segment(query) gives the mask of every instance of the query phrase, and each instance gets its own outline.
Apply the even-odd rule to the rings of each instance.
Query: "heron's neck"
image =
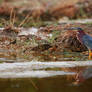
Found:
[[[84,35],[85,36],[86,35],[85,32],[81,31],[78,31],[79,33],[77,36],[80,42],[83,43],[82,39]]]
[[[80,33],[78,34],[82,36],[86,35],[84,31],[78,31]]]

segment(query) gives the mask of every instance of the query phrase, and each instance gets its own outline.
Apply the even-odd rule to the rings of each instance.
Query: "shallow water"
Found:
[[[63,76],[58,76],[56,77],[48,78],[44,78],[36,79],[38,78],[28,79],[12,80],[7,79],[7,80],[0,81],[0,88],[1,92],[91,92],[92,88],[92,79],[88,80],[84,83],[80,85],[76,86],[75,85],[71,85],[72,80],[68,80],[68,82],[64,76],[62,77]]]
[[[10,63],[1,63],[0,66],[0,91],[3,92],[37,92],[91,92],[92,88],[91,86],[92,84],[92,62],[90,61],[66,61],[58,62],[60,61],[55,62],[51,61],[52,62],[46,62],[30,61],[32,62],[27,61],[26,62]],[[81,76],[83,77],[80,77]]]

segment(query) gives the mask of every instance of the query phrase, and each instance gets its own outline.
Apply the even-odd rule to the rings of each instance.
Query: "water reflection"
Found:
[[[31,79],[19,79],[15,80],[17,79],[13,80],[8,79],[6,80],[0,80],[0,90],[3,92],[62,92],[60,91],[65,92],[91,92],[92,88],[91,86],[92,84],[92,79],[88,80],[84,83],[82,85],[76,86],[70,84],[74,81],[73,80],[69,80],[67,81],[65,76],[57,76],[55,77],[44,78],[36,79],[38,78],[34,79],[34,77],[32,80],[35,85],[35,86],[32,84]]]
[[[81,72],[81,69],[76,76],[76,82],[79,83],[83,82],[92,77],[92,66],[90,67],[84,68]]]
[[[21,92],[62,92],[60,91],[65,92],[91,92],[92,88],[91,86],[92,84],[92,66],[91,61],[81,62],[82,63],[76,61],[72,62],[68,61],[69,62],[33,62],[15,63],[6,63],[0,64],[0,90],[3,92]]]

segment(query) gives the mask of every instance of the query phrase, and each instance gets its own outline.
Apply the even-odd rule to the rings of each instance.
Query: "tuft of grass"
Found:
[[[92,25],[92,22],[88,22],[84,24],[91,25]]]
[[[88,16],[86,12],[85,11],[84,7],[80,7],[79,11],[77,15],[77,18],[87,18]]]
[[[19,27],[17,28],[21,27],[26,24],[26,26],[28,22],[29,24],[30,18],[30,14],[26,14],[28,15],[24,17],[23,15],[22,20],[20,20],[22,19],[17,16],[16,15],[16,10],[15,12],[14,8],[12,8],[10,14],[11,15],[7,18],[6,16],[0,17],[1,22],[1,26],[6,27],[8,26],[12,28],[13,30],[15,27]],[[5,17],[5,18],[4,19],[4,17]]]

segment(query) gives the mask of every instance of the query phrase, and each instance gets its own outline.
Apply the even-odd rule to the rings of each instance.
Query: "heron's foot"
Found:
[[[89,60],[92,60],[92,52],[89,52]]]

